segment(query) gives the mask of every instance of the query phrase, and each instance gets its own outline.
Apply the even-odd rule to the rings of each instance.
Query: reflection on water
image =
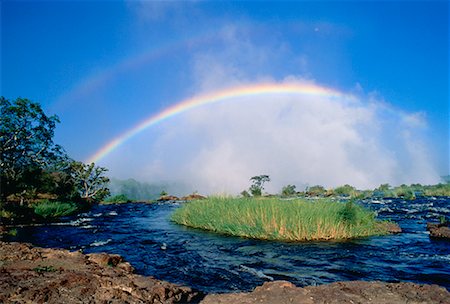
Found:
[[[135,267],[138,273],[193,287],[206,292],[226,292],[242,290],[248,291],[268,280],[288,280],[299,286],[323,284],[341,280],[381,280],[390,282],[407,281],[438,284],[450,289],[450,242],[430,240],[425,228],[426,222],[437,219],[441,215],[450,216],[449,197],[448,198],[419,199],[411,202],[399,200],[364,201],[359,202],[378,212],[379,218],[392,220],[399,223],[405,233],[398,235],[381,236],[338,242],[285,243],[223,236],[188,228],[171,223],[168,217],[179,204],[141,204],[105,205],[97,206],[89,212],[53,225],[19,228],[16,237],[9,236],[9,240],[25,241],[44,247],[59,247],[74,250],[83,249],[85,253],[96,252],[105,252],[121,254]]]

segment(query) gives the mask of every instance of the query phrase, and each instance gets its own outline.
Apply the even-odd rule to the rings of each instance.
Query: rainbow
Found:
[[[271,95],[307,95],[314,96],[337,97],[349,96],[335,90],[319,86],[309,83],[262,83],[233,87],[206,94],[199,95],[183,100],[168,108],[160,112],[149,117],[132,128],[123,133],[105,145],[94,154],[87,160],[88,163],[97,162],[102,159],[128,140],[142,131],[163,121],[179,114],[202,106],[203,105],[227,101],[237,97]]]

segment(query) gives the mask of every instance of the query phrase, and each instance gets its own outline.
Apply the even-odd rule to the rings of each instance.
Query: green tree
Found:
[[[252,183],[252,184],[249,189],[252,195],[255,196],[260,196],[262,195],[262,191],[264,188],[264,183],[268,182],[270,181],[270,177],[267,175],[257,175],[259,176],[254,176],[250,178],[250,180]]]
[[[334,189],[334,194],[342,196],[353,197],[355,197],[357,193],[357,189],[350,185],[346,184],[342,186],[340,186]]]
[[[292,196],[296,194],[296,189],[295,191],[296,186],[294,185],[287,185],[283,187],[281,192],[282,196]]]
[[[318,196],[325,195],[327,191],[326,190],[323,186],[319,185],[314,185],[316,186],[309,187],[306,191],[306,193],[310,196]]]
[[[75,183],[77,189],[82,199],[89,201],[101,201],[111,193],[107,187],[109,182],[109,178],[103,175],[109,170],[103,167],[99,167],[95,166],[95,163],[87,164],[80,162],[75,161],[71,163],[71,175]]]
[[[29,192],[35,190],[40,181],[41,173],[63,158],[65,154],[60,146],[54,144],[53,139],[55,127],[59,120],[57,116],[47,116],[42,109],[40,105],[27,99],[19,98],[12,101],[0,96],[0,160],[1,198],[3,202],[9,194],[18,193],[22,196],[21,204],[23,201],[23,197]]]

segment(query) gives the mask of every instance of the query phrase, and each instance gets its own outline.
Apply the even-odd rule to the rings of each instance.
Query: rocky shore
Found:
[[[445,288],[434,285],[422,285],[410,283],[393,283],[356,281],[350,282],[339,282],[331,284],[301,288],[285,281],[268,282],[248,293],[212,294],[207,295],[189,288],[135,274],[131,265],[118,255],[108,254],[84,254],[61,249],[50,249],[34,247],[29,244],[0,242],[0,303],[201,303],[205,304],[222,303],[371,303],[450,303],[450,294]]]

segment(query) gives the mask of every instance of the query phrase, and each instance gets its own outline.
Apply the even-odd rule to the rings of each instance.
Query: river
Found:
[[[299,286],[316,285],[344,280],[381,280],[389,282],[409,281],[418,283],[437,284],[450,289],[450,242],[430,239],[425,227],[427,221],[436,221],[442,215],[450,217],[450,198],[437,197],[405,201],[399,199],[385,200],[366,200],[358,202],[377,212],[379,219],[393,220],[401,226],[403,234],[371,237],[346,241],[291,243],[252,240],[243,238],[224,236],[185,227],[170,222],[170,214],[181,204],[157,203],[153,204],[135,203],[96,206],[89,212],[73,217],[63,218],[61,222],[39,226],[17,228],[17,235],[6,237],[10,241],[29,242],[42,247],[56,247],[74,250],[82,249],[84,253],[103,252],[120,254],[135,267],[137,273],[188,286],[207,292],[222,292],[249,291],[266,281],[275,280],[287,280]]]

